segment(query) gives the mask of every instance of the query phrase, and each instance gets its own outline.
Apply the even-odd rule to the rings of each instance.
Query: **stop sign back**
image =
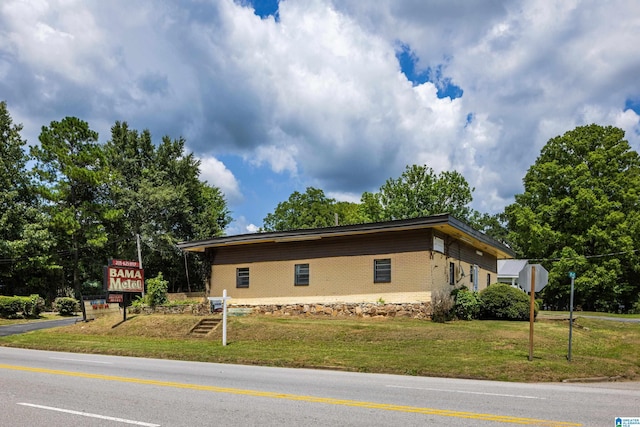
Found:
[[[532,269],[535,268],[535,277],[534,288],[535,292],[539,292],[547,285],[548,281],[548,272],[542,265],[538,264],[527,264],[519,273],[519,286],[528,293],[531,289]]]

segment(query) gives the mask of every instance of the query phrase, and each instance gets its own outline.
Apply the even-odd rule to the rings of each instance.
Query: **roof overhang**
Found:
[[[509,259],[515,256],[514,252],[508,247],[494,239],[475,230],[465,223],[456,219],[447,213],[433,216],[402,220],[331,227],[235,235],[218,237],[204,240],[177,243],[178,248],[191,252],[204,252],[207,248],[212,248],[265,243],[282,243],[319,240],[325,238],[411,230],[428,229],[434,229],[465,242],[474,247],[476,251],[491,254],[500,259]]]

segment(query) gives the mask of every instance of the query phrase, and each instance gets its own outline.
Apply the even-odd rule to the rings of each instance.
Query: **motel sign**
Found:
[[[109,265],[105,269],[105,274],[104,276],[107,292],[135,292],[144,293],[144,270],[136,267],[138,267],[138,263],[130,261],[114,260],[110,260]]]

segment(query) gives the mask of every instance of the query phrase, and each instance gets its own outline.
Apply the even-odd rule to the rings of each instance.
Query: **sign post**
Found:
[[[535,266],[532,266],[531,269],[530,306],[530,315],[529,348],[529,355],[528,360],[531,361],[533,360],[533,346],[534,326],[535,304]]]
[[[568,273],[571,280],[570,299],[570,306],[569,329],[568,355],[567,357],[568,361],[572,361],[572,336],[573,314],[574,292],[574,284],[576,273],[572,271]]]
[[[210,302],[212,310],[212,312],[215,306],[221,303],[222,305],[222,345],[225,346],[227,345],[227,317],[228,313],[227,304],[227,300],[232,298],[227,296],[227,291],[228,290],[224,289],[222,298],[218,297],[207,297]]]
[[[540,291],[545,287],[548,281],[548,272],[541,264],[528,264],[519,272],[519,286],[526,292],[530,292],[530,322],[529,345],[529,361],[533,361],[533,339],[535,311],[535,292]]]

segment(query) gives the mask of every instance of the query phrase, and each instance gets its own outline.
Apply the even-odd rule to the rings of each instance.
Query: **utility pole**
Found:
[[[142,270],[143,268],[141,250],[141,245],[140,236],[137,232],[136,236],[136,240],[138,257],[138,264],[139,264],[138,268]],[[142,296],[144,299],[145,294],[144,290],[144,286],[143,288]]]

